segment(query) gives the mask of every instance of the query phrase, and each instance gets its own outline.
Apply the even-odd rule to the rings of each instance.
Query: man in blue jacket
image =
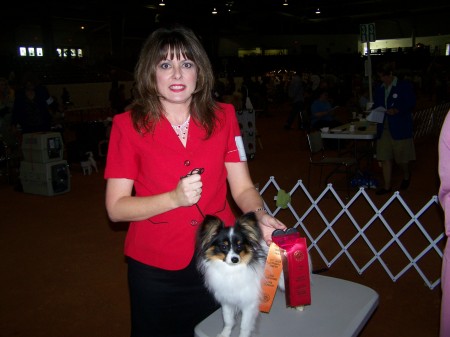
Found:
[[[377,129],[377,145],[376,150],[377,160],[381,162],[384,181],[384,186],[377,190],[378,195],[390,193],[392,185],[392,169],[394,160],[401,168],[403,172],[403,179],[399,188],[403,190],[409,187],[411,177],[410,166],[410,162],[416,159],[413,138],[413,111],[416,103],[416,99],[412,83],[406,80],[401,80],[393,75],[394,67],[392,63],[386,63],[380,67],[378,74],[382,83],[376,90],[374,94],[374,103],[373,108],[382,107],[386,109],[383,122],[378,124]]]

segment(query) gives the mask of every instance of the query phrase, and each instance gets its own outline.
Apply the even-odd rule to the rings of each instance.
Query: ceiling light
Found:
[[[165,6],[164,0],[161,0],[159,4],[159,6]]]
[[[320,14],[321,13],[320,8],[317,8],[315,12],[316,14]]]
[[[214,15],[218,13],[216,9],[217,8],[213,8],[212,14],[214,14]]]
[[[288,0],[285,0],[283,4],[284,6],[288,6]]]

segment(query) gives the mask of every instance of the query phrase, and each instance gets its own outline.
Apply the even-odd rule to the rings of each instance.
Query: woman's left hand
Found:
[[[262,232],[263,238],[267,245],[269,246],[272,242],[272,234],[274,230],[278,229],[285,230],[287,227],[280,221],[269,214],[264,212],[259,212],[262,213],[257,215],[257,219],[259,223],[260,228]]]

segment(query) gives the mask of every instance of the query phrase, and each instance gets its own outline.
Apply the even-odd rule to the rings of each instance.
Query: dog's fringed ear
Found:
[[[213,241],[214,237],[218,234],[219,230],[225,226],[221,219],[215,216],[211,215],[206,215],[199,228],[198,234],[197,243],[199,247],[198,248],[202,250],[209,246],[209,244]]]
[[[254,212],[249,212],[244,214],[239,218],[237,220],[235,226],[239,226],[243,229],[242,230],[246,232],[246,236],[251,239],[251,243],[257,246],[259,245],[262,238],[262,233],[260,229]]]

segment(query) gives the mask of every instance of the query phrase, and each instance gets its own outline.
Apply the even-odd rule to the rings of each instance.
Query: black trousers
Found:
[[[291,127],[297,118],[298,120],[298,127],[299,129],[305,125],[302,125],[302,121],[300,118],[300,112],[303,111],[304,107],[304,102],[302,101],[298,101],[300,102],[294,102],[292,105],[290,113],[286,121],[285,126],[286,127]]]
[[[131,337],[193,337],[195,326],[220,307],[204,286],[202,278],[197,271],[194,259],[186,269],[175,271],[169,271],[145,265],[128,257],[128,275],[131,309]]]

